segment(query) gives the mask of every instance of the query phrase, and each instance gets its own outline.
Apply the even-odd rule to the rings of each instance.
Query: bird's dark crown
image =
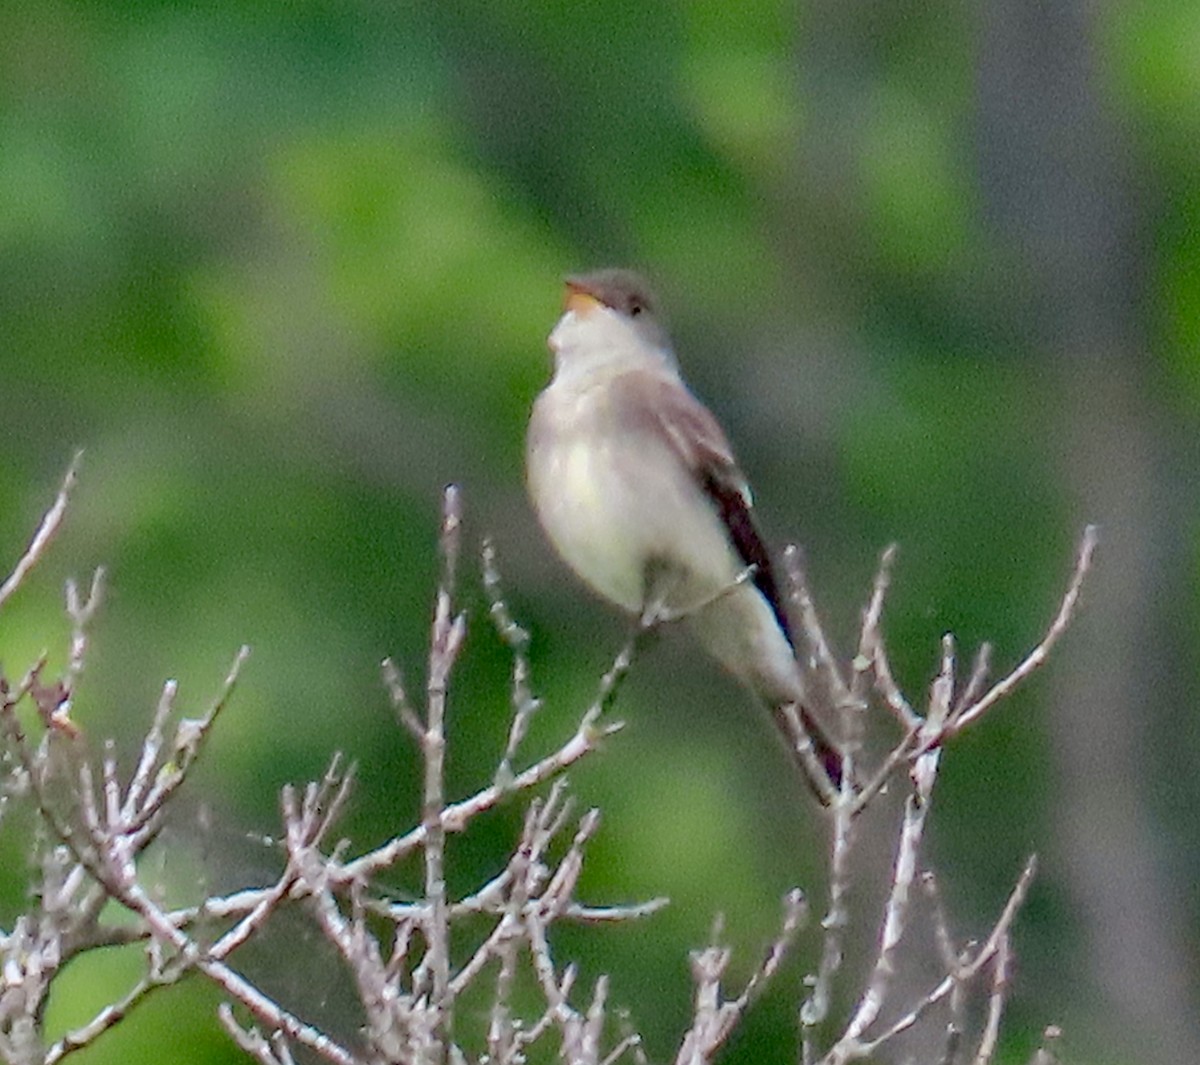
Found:
[[[658,317],[658,301],[647,281],[635,271],[622,268],[608,268],[582,274],[570,275],[565,280],[570,289],[586,293],[612,309],[635,318],[645,315]]]

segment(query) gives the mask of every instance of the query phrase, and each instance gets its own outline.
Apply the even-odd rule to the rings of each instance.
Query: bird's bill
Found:
[[[572,311],[582,317],[603,306],[600,300],[577,283],[569,279],[566,283],[566,293],[564,299],[564,311]]]

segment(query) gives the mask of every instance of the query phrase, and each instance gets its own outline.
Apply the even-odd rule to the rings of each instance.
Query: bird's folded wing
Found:
[[[774,574],[769,554],[752,517],[752,495],[726,437],[713,415],[691,394],[678,378],[643,371],[622,374],[611,386],[622,393],[612,408],[621,412],[626,430],[651,434],[665,439],[711,502],[729,532],[732,545],[745,565],[754,567],[752,581],[771,608],[785,636],[795,645]]]

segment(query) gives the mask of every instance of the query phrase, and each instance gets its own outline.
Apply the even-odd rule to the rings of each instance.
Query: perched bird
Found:
[[[751,492],[716,419],[685,385],[668,335],[658,316],[656,300],[641,277],[631,271],[610,269],[567,278],[564,312],[548,338],[555,362],[553,378],[535,401],[527,435],[527,485],[536,514],[551,543],[574,572],[600,596],[639,618],[683,617],[703,646],[768,705],[815,791],[827,800],[842,778],[842,756],[804,703],[804,687],[789,624],[768,553],[753,521]]]

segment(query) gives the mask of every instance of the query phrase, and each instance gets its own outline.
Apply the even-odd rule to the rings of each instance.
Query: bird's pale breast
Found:
[[[704,598],[718,589],[694,589],[695,572],[732,580],[739,570],[715,510],[665,441],[649,432],[633,432],[615,425],[602,388],[580,389],[551,385],[536,402],[529,433],[528,474],[536,510],[549,538],[568,563],[596,592],[633,613],[643,609],[647,569],[656,561],[668,560],[681,571],[679,592],[686,598]],[[696,568],[687,563],[691,553],[698,556]]]

